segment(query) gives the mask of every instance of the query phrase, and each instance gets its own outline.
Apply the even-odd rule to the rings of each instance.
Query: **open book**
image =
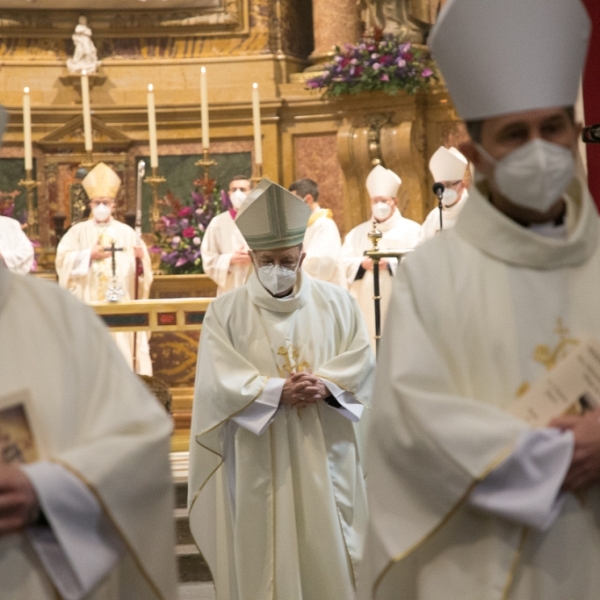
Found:
[[[5,396],[0,397],[0,464],[29,463],[37,460],[38,454],[27,408],[31,406],[30,396],[28,390],[22,390]]]
[[[593,339],[588,338],[583,340],[544,377],[533,385],[527,393],[512,403],[506,410],[512,414],[526,421],[533,427],[546,427],[553,418],[568,414],[579,414],[587,410],[600,407],[600,343]]]

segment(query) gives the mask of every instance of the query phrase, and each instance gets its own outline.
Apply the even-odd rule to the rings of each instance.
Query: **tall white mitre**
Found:
[[[467,121],[538,109],[575,106],[581,74],[584,65],[591,28],[590,20],[581,0],[449,0],[442,10],[429,38],[429,48],[442,73],[457,111],[462,118]]]
[[[370,172],[366,180],[366,188],[371,198],[384,197],[388,197],[395,198],[399,188],[402,182],[400,177],[394,172],[380,165],[376,165]]]
[[[109,167],[105,163],[101,162],[90,171],[82,181],[82,185],[90,199],[99,198],[108,198],[115,199],[121,185],[121,181],[117,174]]]
[[[311,212],[307,204],[289,191],[267,179],[263,179],[248,195],[240,208],[235,221],[251,250],[269,250],[293,247],[302,244]]]
[[[429,168],[435,182],[448,181],[458,181],[463,179],[466,169],[468,165],[468,161],[464,155],[454,147],[448,148],[441,146],[432,156],[429,162]]]

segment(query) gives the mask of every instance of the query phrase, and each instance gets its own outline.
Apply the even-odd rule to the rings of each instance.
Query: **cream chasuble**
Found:
[[[440,231],[440,213],[439,208],[434,208],[428,215],[422,225],[419,237],[419,244],[433,237],[436,233]],[[455,226],[459,216],[468,198],[468,193],[466,189],[459,201],[454,205],[448,208],[443,207],[442,216],[443,230],[450,229]]]
[[[125,224],[111,218],[107,224],[99,224],[93,219],[77,224],[67,231],[57,247],[56,266],[60,285],[70,290],[76,297],[85,302],[105,301],[105,294],[112,277],[112,259],[95,260],[90,263],[90,253],[93,246],[98,244],[107,248],[114,242],[116,247],[124,249],[116,254],[116,270],[117,278],[125,293],[124,300],[133,300],[135,296],[135,265],[134,248],[137,244],[135,231]],[[138,374],[152,375],[152,367],[148,342],[148,333],[138,332],[136,337],[137,341]],[[139,286],[138,295],[140,299],[148,299],[153,278],[150,258],[146,247],[142,240],[144,255],[142,260],[143,274],[139,278]],[[133,354],[134,334],[129,332],[110,333],[125,357],[129,365],[133,368]]]
[[[270,426],[258,436],[232,421],[256,400],[273,378],[286,378],[294,370],[308,370],[352,394],[357,403],[368,404],[374,360],[358,307],[346,291],[328,283],[300,277],[293,297],[275,300],[252,275],[245,286],[212,302],[204,320],[199,355],[190,452],[190,528],[212,571],[219,600],[351,600],[354,596],[354,576],[361,556],[366,515],[366,499],[362,468],[358,455],[356,425],[322,401],[302,409],[279,406]]]
[[[345,269],[348,286],[351,293],[357,300],[366,321],[369,338],[374,348],[375,328],[373,275],[371,271],[365,271],[360,279],[355,279],[361,271],[361,262],[365,259],[364,252],[372,248],[372,243],[367,234],[372,230],[372,221],[367,221],[357,226],[348,233],[342,247],[342,263]],[[383,235],[380,244],[380,249],[411,249],[417,244],[421,228],[418,223],[403,217],[396,208],[393,215],[385,221],[376,225]],[[382,321],[382,331],[386,331],[383,326],[391,294],[392,280],[397,264],[396,259],[389,259],[391,270],[385,269],[380,269],[380,286]]]
[[[18,221],[9,217],[0,216],[0,261],[3,261],[11,271],[21,274],[26,274],[30,272],[34,259],[34,250],[30,241],[23,231]]]
[[[131,372],[100,321],[91,310],[54,284],[14,275],[2,266],[0,275],[0,398],[25,390],[30,396],[29,417],[40,460],[56,463],[75,476],[88,488],[122,540],[123,552],[117,564],[85,600],[173,600],[176,596],[172,484],[168,454],[172,424],[160,405]],[[36,552],[23,533],[0,537],[0,597],[4,600],[56,600],[58,596]],[[75,527],[77,515],[67,511],[63,516]],[[79,528],[94,527],[94,523],[80,523]]]
[[[248,250],[248,246],[229,210],[214,217],[210,222],[204,235],[201,247],[202,263],[204,271],[217,285],[217,296],[221,295],[243,285],[246,281],[251,270],[251,264],[241,264],[231,265],[230,261],[233,253],[238,250]]]
[[[311,214],[303,243],[303,250],[306,254],[303,264],[303,270],[311,277],[339,285],[347,289],[345,272],[341,263],[341,238],[336,224],[332,218],[332,212],[328,209],[319,209]]]
[[[427,600],[596,600],[600,586],[600,488],[594,485],[581,501],[567,493],[560,514],[546,531],[524,527],[515,521],[470,507],[471,490],[511,453],[529,426],[503,410],[585,335],[600,339],[600,259],[598,215],[587,190],[574,180],[568,194],[566,239],[547,238],[521,227],[500,213],[474,187],[456,228],[434,238],[407,257],[394,284],[394,291],[381,351],[374,397],[369,468],[369,497],[372,519],[367,538],[359,598]]]

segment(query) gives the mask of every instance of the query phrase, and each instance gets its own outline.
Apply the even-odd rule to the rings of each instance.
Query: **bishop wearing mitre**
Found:
[[[57,248],[56,265],[60,285],[68,289],[81,300],[87,302],[105,301],[107,292],[112,280],[112,260],[111,245],[115,245],[116,280],[123,292],[123,300],[135,299],[135,281],[138,277],[138,299],[148,298],[153,277],[150,259],[146,246],[131,227],[115,219],[112,215],[121,181],[117,174],[104,163],[100,163],[83,179],[82,184],[90,200],[91,214],[90,219],[73,225],[62,238]],[[111,334],[132,368],[134,355],[134,339],[137,339],[136,358],[136,371],[141,374],[152,375],[152,367],[148,342],[148,335],[144,332],[117,332]],[[138,274],[136,268],[136,258],[141,259],[142,273]]]
[[[448,0],[428,41],[459,115],[465,120],[471,138],[458,148],[475,166],[475,183],[455,227],[431,239],[403,261],[396,277],[379,359],[373,404],[368,466],[370,523],[362,574],[360,600],[598,600],[600,586],[600,410],[588,402],[586,414],[562,415],[553,411],[559,396],[577,402],[569,376],[558,375],[561,361],[574,360],[585,338],[600,339],[600,220],[585,181],[576,171],[580,124],[575,121],[574,110],[590,34],[590,21],[581,0]],[[531,392],[550,377],[557,378],[544,397],[544,411],[532,411]],[[587,384],[596,396],[600,356],[596,355],[582,366]],[[537,424],[528,417],[538,414]]]
[[[375,345],[375,324],[373,276],[373,261],[364,255],[365,251],[372,249],[373,245],[368,235],[375,225],[382,234],[380,250],[396,250],[411,249],[418,243],[420,232],[420,225],[414,221],[403,217],[396,206],[396,197],[402,182],[398,174],[377,164],[369,174],[366,181],[366,187],[370,198],[372,218],[352,229],[347,235],[343,243],[341,256],[351,294],[356,298],[366,321],[371,343]],[[394,257],[380,260],[380,289],[382,318],[384,320],[391,294],[391,284],[398,262]]]
[[[454,147],[448,148],[441,145],[432,156],[429,163],[429,169],[435,183],[441,183],[444,187],[441,202],[441,212],[439,206],[433,209],[428,215],[422,225],[420,236],[420,243],[432,238],[438,231],[453,228],[468,198],[468,192],[464,180],[468,162],[462,153]]]
[[[190,527],[211,569],[219,600],[351,600],[355,594],[355,574],[361,558],[366,512],[364,478],[356,432],[369,402],[374,359],[359,308],[347,291],[336,285],[306,277],[301,269],[304,256],[302,243],[311,211],[304,202],[280,186],[264,179],[247,197],[235,221],[250,247],[254,271],[245,285],[216,299],[210,306],[203,323],[198,362],[190,441],[189,490]]]

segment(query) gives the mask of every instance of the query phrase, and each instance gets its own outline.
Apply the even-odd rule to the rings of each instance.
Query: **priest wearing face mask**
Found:
[[[468,198],[468,192],[465,185],[464,178],[468,163],[463,154],[454,147],[448,148],[441,146],[432,156],[429,163],[429,168],[435,183],[441,183],[444,187],[442,202],[442,230],[453,228]],[[429,213],[422,225],[419,242],[420,243],[432,238],[440,229],[440,210],[438,206]]]
[[[112,278],[112,254],[108,250],[113,243],[120,250],[115,253],[117,280],[124,293],[123,300],[133,300],[135,296],[135,279],[138,275],[138,299],[148,298],[153,277],[150,258],[145,243],[137,238],[134,229],[112,217],[116,198],[121,182],[116,173],[104,163],[99,163],[81,182],[90,199],[91,219],[74,224],[62,238],[57,248],[56,265],[60,285],[70,290],[76,297],[85,302],[104,301]],[[135,336],[129,332],[119,332],[112,335],[132,369],[134,337],[137,341],[136,361],[138,374],[153,375],[147,333],[141,332]],[[143,273],[136,275],[136,258],[141,259]]]
[[[201,247],[202,263],[204,271],[217,285],[217,297],[238,287],[245,283],[251,270],[251,262],[247,245],[235,222],[237,212],[250,191],[251,183],[245,175],[237,175],[229,182],[228,193],[232,208],[214,217],[210,222],[205,232]]]
[[[319,206],[319,189],[317,183],[310,179],[306,178],[295,181],[288,190],[303,200],[311,210],[311,214],[308,223],[303,246],[306,255],[303,264],[303,271],[312,277],[340,285],[347,288],[345,274],[340,260],[341,244],[341,238],[331,210]]]
[[[372,243],[368,235],[373,227],[373,219],[377,224],[377,228],[383,235],[379,248],[390,250],[395,249],[411,249],[417,244],[421,228],[417,222],[402,217],[396,205],[396,197],[401,184],[400,176],[378,164],[367,177],[366,185],[371,201],[372,219],[361,224],[354,228],[347,234],[342,247],[342,262],[351,294],[356,298],[365,318],[371,342],[374,348],[375,342],[375,327],[373,275],[373,260],[365,256],[364,252],[372,248]],[[397,266],[397,260],[392,258],[380,260],[380,287],[382,318],[384,320],[391,293],[391,282]]]
[[[584,338],[600,339],[600,230],[597,212],[584,180],[576,176],[575,162],[580,125],[574,122],[573,112],[590,34],[590,21],[581,0],[504,0],[500,2],[449,0],[428,42],[460,116],[466,121],[472,139],[459,147],[475,168],[475,181],[456,227],[437,236],[404,261],[395,282],[375,385],[369,470],[371,524],[367,543],[360,599],[463,600],[493,599],[596,600],[600,586],[600,411],[593,409],[581,416],[544,417],[547,427],[534,428],[507,409],[513,402],[526,402],[523,394]]]
[[[250,248],[254,271],[245,285],[213,302],[204,318],[197,368],[197,385],[191,426],[189,501],[191,530],[212,571],[218,600],[307,600],[351,600],[355,594],[355,573],[361,556],[366,510],[363,472],[358,452],[356,431],[370,396],[374,358],[359,309],[349,293],[338,286],[304,276],[301,269],[304,256],[302,243],[310,214],[308,205],[281,187],[264,179],[248,196],[236,221]]]

